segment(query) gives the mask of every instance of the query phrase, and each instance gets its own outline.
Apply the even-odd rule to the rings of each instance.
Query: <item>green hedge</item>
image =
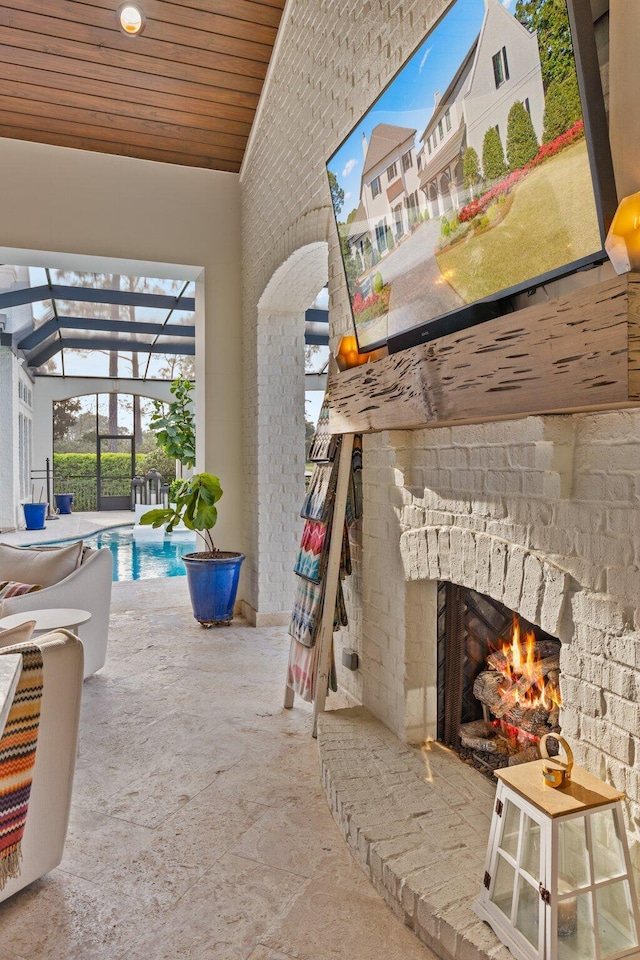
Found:
[[[97,510],[97,455],[92,453],[61,453],[54,455],[53,469],[54,473],[54,493],[72,493],[74,497],[73,510],[80,511]],[[130,456],[122,453],[103,453],[101,457],[101,467],[104,495],[127,495],[130,491]],[[151,469],[158,469],[165,483],[170,483],[175,477],[175,461],[159,451],[136,455],[135,462],[136,475],[143,476]]]

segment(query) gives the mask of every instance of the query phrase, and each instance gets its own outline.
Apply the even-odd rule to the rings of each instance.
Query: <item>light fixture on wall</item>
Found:
[[[622,274],[632,270],[640,270],[640,191],[622,199],[613,218],[605,243],[605,249],[617,273]]]
[[[387,348],[382,348],[366,353],[359,353],[357,340],[354,335],[343,335],[340,341],[335,359],[340,371],[342,371],[367,363],[374,361],[382,357],[387,355]]]
[[[117,13],[117,19],[121,30],[126,34],[132,36],[140,34],[144,29],[146,22],[146,18],[143,10],[137,4],[125,3],[118,8]]]

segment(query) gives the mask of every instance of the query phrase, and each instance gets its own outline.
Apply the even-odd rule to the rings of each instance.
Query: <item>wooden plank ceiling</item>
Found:
[[[273,47],[285,0],[139,0],[147,19],[143,34],[129,37],[120,31],[115,14],[122,0],[15,0],[0,4],[0,136],[237,173],[241,163]]]

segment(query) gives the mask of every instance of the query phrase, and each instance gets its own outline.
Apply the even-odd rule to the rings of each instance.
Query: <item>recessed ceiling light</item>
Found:
[[[127,3],[121,6],[118,10],[117,15],[119,25],[123,32],[129,35],[136,35],[142,32],[144,28],[146,20],[144,13],[141,8],[134,4]]]

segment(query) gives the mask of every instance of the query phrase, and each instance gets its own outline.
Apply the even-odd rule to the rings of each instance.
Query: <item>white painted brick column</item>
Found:
[[[12,530],[16,527],[20,502],[19,479],[18,422],[18,367],[16,359],[9,347],[0,346],[0,395],[2,399],[2,415],[0,419],[0,449],[3,453],[0,457],[0,531]]]
[[[305,445],[304,370],[304,314],[327,281],[327,250],[325,242],[306,245],[286,259],[277,269],[261,294],[254,323],[245,323],[245,481],[247,493],[244,540],[248,556],[246,573],[247,597],[243,611],[252,624],[265,625],[288,624],[295,595],[295,578],[293,571],[303,525],[300,514],[304,493]]]

